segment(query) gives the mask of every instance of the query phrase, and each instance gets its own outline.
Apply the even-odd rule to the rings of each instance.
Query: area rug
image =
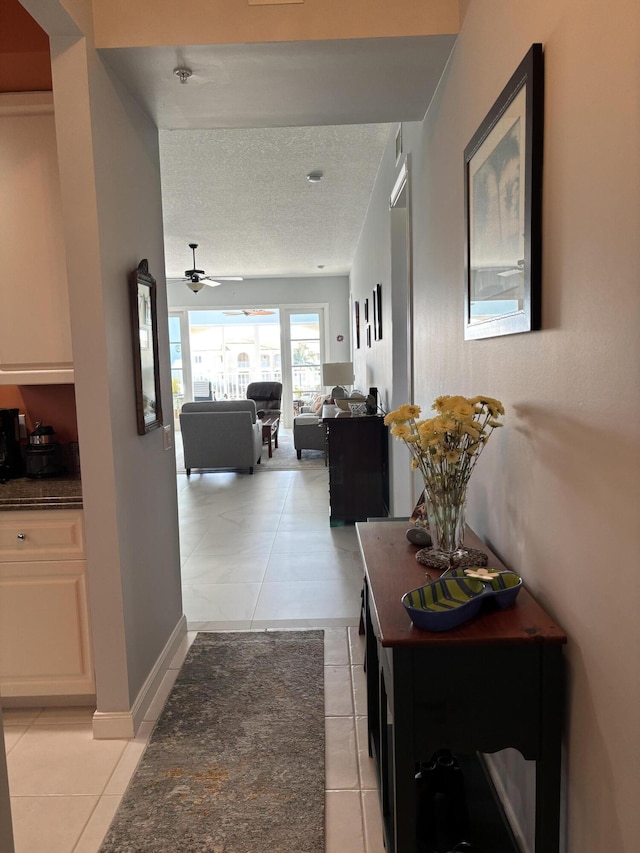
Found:
[[[101,848],[100,853],[320,853],[324,852],[324,700],[323,677],[324,655],[323,630],[214,633],[198,633]]]
[[[268,458],[268,447],[264,445],[261,463],[254,467],[254,473],[260,473],[274,471],[300,471],[325,469],[324,452],[316,450],[303,450],[301,459],[297,460],[297,454],[293,442],[293,430],[281,428],[279,432],[278,448],[272,447],[272,458]],[[177,472],[186,476],[182,445],[181,434],[178,430],[175,434],[176,452],[176,464]],[[207,472],[213,473],[213,469],[194,469],[191,475]]]
[[[294,446],[292,430],[283,430],[279,430],[278,448],[272,447],[272,458],[268,458],[268,449],[266,445],[259,465],[255,466],[254,472],[267,472],[277,470],[292,470],[297,471],[302,470],[325,469],[324,451],[314,450],[302,450],[301,459],[297,459],[297,453]]]

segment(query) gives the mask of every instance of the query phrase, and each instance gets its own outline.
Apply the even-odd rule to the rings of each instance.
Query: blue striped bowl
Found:
[[[515,573],[509,570],[495,571],[496,576],[492,578],[483,579],[479,581],[485,585],[485,589],[484,593],[487,599],[491,598],[496,605],[501,608],[506,608],[514,603],[523,584],[522,578]],[[471,580],[467,575],[465,569],[454,569],[447,573],[447,577],[459,578],[464,577]],[[491,569],[481,570],[491,572]],[[466,571],[472,571],[475,569],[469,569]]]
[[[449,630],[475,617],[480,609],[485,589],[482,581],[458,577],[447,576],[406,593],[401,600],[413,623],[419,628],[430,631],[444,631]]]
[[[492,603],[501,608],[505,608],[513,604],[522,586],[522,578],[510,571],[499,571],[494,576],[481,579],[467,576],[465,569],[453,569],[437,580],[406,593],[401,600],[414,625],[421,629],[429,631],[444,631],[453,629],[477,616],[484,603]]]

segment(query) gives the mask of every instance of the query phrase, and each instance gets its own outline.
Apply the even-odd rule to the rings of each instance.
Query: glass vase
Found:
[[[456,492],[442,491],[436,491],[426,492],[426,512],[429,529],[432,540],[432,549],[446,555],[453,554],[461,548],[464,536],[466,497],[466,491],[457,490]]]
[[[436,490],[427,486],[425,490],[425,508],[428,527],[432,542],[431,547],[420,550],[415,556],[418,561],[430,567],[444,571],[455,568],[475,566],[480,567],[487,565],[487,556],[481,550],[463,547],[465,527],[466,489],[446,490]]]

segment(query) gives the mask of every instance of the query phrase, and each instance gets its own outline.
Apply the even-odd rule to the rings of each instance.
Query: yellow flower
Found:
[[[439,419],[441,428],[447,432],[455,432],[457,428],[456,422],[453,418],[444,416]]]
[[[460,460],[461,456],[460,451],[456,450],[450,450],[445,455],[447,462],[455,464]]]
[[[421,412],[421,407],[417,405],[411,404],[406,404],[402,409],[406,409],[409,418],[413,418],[414,419],[419,417]]]
[[[488,409],[490,414],[495,418],[499,415],[504,415],[505,412],[503,404],[498,400],[494,398],[486,396],[479,396],[471,398],[470,402],[484,406]]]
[[[482,428],[474,421],[468,421],[461,425],[462,431],[468,435],[474,440],[478,438],[482,433]]]
[[[412,404],[404,404],[397,409],[390,412],[385,416],[384,421],[387,425],[394,423],[404,423],[419,416],[421,411],[420,407]]]
[[[411,436],[411,431],[410,427],[405,424],[394,423],[390,430],[391,434],[398,438],[406,440]]]
[[[473,416],[474,412],[474,406],[471,401],[464,397],[459,395],[437,397],[432,407],[439,412],[453,417],[457,420]]]

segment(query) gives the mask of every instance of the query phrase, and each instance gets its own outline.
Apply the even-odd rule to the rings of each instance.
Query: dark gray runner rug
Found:
[[[191,648],[143,756],[100,849],[101,853],[284,853],[324,853],[324,647],[322,630],[220,633],[199,633]]]

